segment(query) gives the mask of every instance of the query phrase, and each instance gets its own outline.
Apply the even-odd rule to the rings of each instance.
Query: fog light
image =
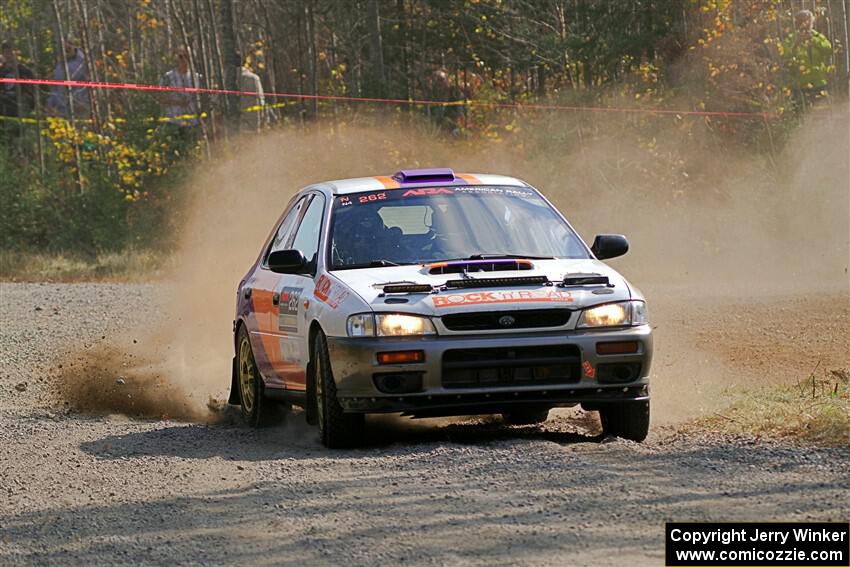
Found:
[[[413,350],[411,351],[382,352],[377,354],[378,363],[383,365],[390,364],[395,364],[418,363],[424,362],[425,359],[424,350]]]
[[[373,380],[375,385],[378,390],[384,393],[396,394],[420,392],[422,389],[422,379],[423,373],[419,372],[404,372],[400,373],[373,374]]]
[[[605,355],[612,354],[632,354],[638,352],[638,341],[622,341],[620,342],[601,342],[596,344],[596,350],[597,354]]]
[[[640,376],[641,368],[641,363],[601,363],[597,365],[597,381],[600,383],[624,383],[636,381]]]

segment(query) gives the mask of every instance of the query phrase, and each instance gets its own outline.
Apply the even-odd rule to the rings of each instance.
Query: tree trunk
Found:
[[[850,33],[848,30],[848,26],[850,23],[850,12],[848,12],[848,0],[842,0],[842,6],[843,38],[844,48],[843,50],[844,76],[841,82],[841,89],[846,93],[850,84]]]
[[[385,96],[386,92],[385,71],[384,67],[382,37],[380,27],[380,21],[377,0],[367,0],[367,26],[369,38],[369,56],[370,68],[368,86],[369,92],[374,96]]]
[[[103,80],[108,81],[106,46],[103,32],[105,25],[105,20],[102,9],[101,0],[98,0],[95,6],[96,18],[98,47],[101,60],[104,66],[104,73]],[[112,118],[111,94],[108,90],[103,95],[106,120],[111,122]]]
[[[314,14],[312,2],[307,2],[306,14],[308,49],[308,58],[310,74],[310,86],[311,94],[315,96],[318,95],[318,57],[316,47],[316,39]],[[318,116],[318,99],[313,98],[311,107],[313,117]]]
[[[32,61],[37,61],[37,56],[39,44],[36,40],[36,25],[35,20],[33,17],[32,24],[28,31],[28,41]],[[34,113],[36,121],[37,131],[41,133],[42,127],[42,117],[41,98],[36,86],[34,89]],[[36,135],[37,144],[37,148],[39,156],[39,166],[40,176],[43,182],[45,175],[45,160],[43,139],[41,135]]]
[[[240,56],[238,52],[234,23],[233,0],[222,0],[221,4],[222,18],[222,47],[225,70],[224,75],[224,88],[228,90],[236,90],[238,86],[238,75],[240,68]],[[239,103],[238,96],[231,95],[226,97],[225,113],[229,121],[235,122],[239,115]]]
[[[52,4],[57,26],[57,40],[59,44],[58,52],[63,64],[65,80],[69,80],[70,76],[69,67],[65,56],[63,43],[66,37],[59,7],[58,0],[53,0]],[[74,140],[73,145],[75,157],[75,179],[79,192],[83,193],[85,189],[81,170],[82,164],[79,145]],[[68,86],[66,88],[68,115],[71,128],[76,136],[76,124],[73,103],[73,96],[72,87]]]
[[[404,0],[397,0],[396,8],[398,23],[398,43],[401,54],[401,71],[400,75],[404,83],[404,96],[409,99],[412,98],[410,70],[407,36],[408,30],[406,13],[404,5]],[[411,109],[410,104],[407,109]]]
[[[220,45],[218,38],[218,29],[212,0],[207,0],[207,9],[209,14],[211,31],[212,33],[212,46],[215,56],[218,73],[218,81],[213,83],[217,85],[222,85],[224,82],[225,69],[224,71],[224,62]]]
[[[82,21],[80,28],[80,39],[85,56],[86,66],[88,74],[88,80],[99,82],[101,79],[94,58],[94,51],[90,38],[88,28],[89,17],[87,4],[78,0],[76,4]],[[99,131],[101,106],[100,101],[102,91],[99,89],[92,89],[89,96],[90,114],[92,121],[93,130]]]

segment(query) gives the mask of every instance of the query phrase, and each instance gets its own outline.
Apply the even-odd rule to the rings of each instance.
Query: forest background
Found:
[[[368,127],[402,130],[466,150],[508,145],[535,169],[554,151],[566,154],[613,136],[625,139],[638,151],[617,164],[650,190],[671,198],[688,191],[701,191],[699,156],[758,154],[767,165],[782,155],[783,145],[801,121],[782,58],[782,42],[793,30],[795,13],[804,8],[815,12],[817,29],[832,43],[830,95],[821,105],[846,104],[848,81],[848,0],[348,0],[128,0],[2,0],[0,36],[37,78],[51,79],[62,56],[62,38],[69,38],[84,51],[90,81],[157,85],[174,65],[174,51],[183,47],[204,88],[236,90],[241,56],[259,77],[267,93],[284,93],[291,96],[268,96],[262,109],[262,132],[246,127],[238,96],[214,94],[198,95],[203,120],[195,136],[184,136],[164,122],[162,94],[132,90],[91,89],[87,119],[50,117],[44,105],[49,87],[39,88],[30,113],[0,117],[0,274],[9,278],[40,270],[35,258],[48,258],[55,276],[57,257],[63,256],[69,276],[79,265],[94,266],[95,276],[122,273],[131,262],[138,270],[154,272],[179,239],[187,176],[206,161],[238,158],[248,136],[269,135],[270,131],[327,128],[330,135],[345,128]],[[316,98],[312,95],[392,99],[409,102],[368,102]],[[445,104],[417,104],[424,99]]]

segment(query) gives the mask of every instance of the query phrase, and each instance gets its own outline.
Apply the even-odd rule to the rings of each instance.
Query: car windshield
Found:
[[[589,258],[588,253],[579,238],[545,200],[533,190],[521,187],[481,186],[446,186],[368,192],[339,196],[334,200],[331,230],[330,269],[349,269],[362,267],[428,263],[449,260],[506,257],[549,258]]]

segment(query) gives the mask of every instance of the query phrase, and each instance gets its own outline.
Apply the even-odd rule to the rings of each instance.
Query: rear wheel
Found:
[[[239,397],[242,417],[251,428],[263,427],[272,423],[280,412],[275,403],[264,398],[262,379],[257,369],[247,330],[242,325],[238,332],[237,351],[237,370]]]
[[[364,414],[345,414],[337,398],[336,385],[333,376],[325,336],[319,331],[314,342],[313,387],[315,393],[316,415],[323,445],[329,448],[351,448],[362,444],[364,438],[365,418]]]
[[[650,416],[650,401],[625,402],[601,405],[599,410],[603,433],[639,442],[644,440],[648,435]]]
[[[502,417],[505,422],[511,425],[526,425],[539,424],[544,422],[548,419],[549,409],[523,409],[502,413]]]

